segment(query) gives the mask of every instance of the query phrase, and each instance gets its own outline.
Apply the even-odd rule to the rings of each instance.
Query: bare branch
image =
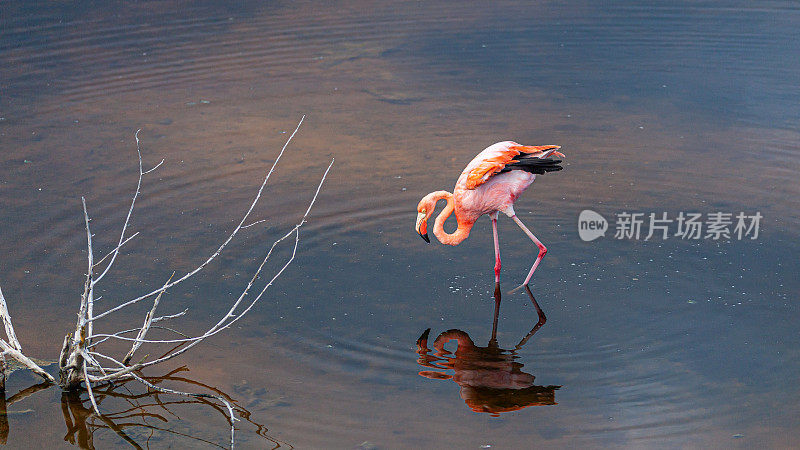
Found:
[[[117,251],[124,245],[135,237],[140,233],[136,232],[127,238],[108,253],[102,258],[95,263],[95,267],[99,265],[106,259],[110,256],[111,256]]]
[[[334,162],[333,159],[327,168],[303,217],[291,230],[273,243],[267,254],[251,278],[248,284],[223,318],[202,335],[183,339],[161,340],[144,340],[117,335],[107,335],[99,334],[95,336],[138,342],[155,343],[188,343],[188,345],[165,356],[142,364],[143,367],[154,365],[168,360],[185,352],[201,341],[229,327],[250,311],[266,291],[294,260],[299,242],[299,229],[306,221],[308,215]],[[237,314],[234,313],[248,293],[259,276],[264,266],[271,256],[272,252],[278,244],[294,233],[295,240],[290,258],[284,264],[243,311]],[[113,374],[108,377],[112,378],[117,374]]]
[[[133,343],[130,350],[123,359],[123,364],[127,365],[132,358],[136,350],[141,346],[142,342],[141,340],[145,338],[147,332],[148,332],[153,321],[153,316],[161,298],[165,291],[161,291],[155,298],[151,310],[146,314],[143,326],[141,328],[137,336],[137,340]],[[168,284],[176,273],[174,271],[165,284]]]
[[[60,353],[59,360],[59,370],[63,371],[67,364],[71,346],[70,345],[72,338],[71,334],[67,334],[64,339]]]
[[[8,341],[0,338],[0,347],[5,355],[12,357],[29,369],[49,382],[54,383],[55,379],[37,364],[23,354],[21,350],[21,346],[16,336],[7,307],[6,302],[1,290],[0,291],[0,312]]]
[[[83,367],[84,377],[87,381],[85,383],[88,395],[92,405],[95,412],[98,416],[102,416],[97,405],[96,400],[93,393],[91,383],[88,381],[89,377],[85,358],[83,362]]]
[[[135,134],[139,173],[136,187],[115,248],[95,262],[92,231],[86,200],[81,197],[87,240],[87,269],[74,332],[65,336],[59,357],[59,385],[66,390],[86,391],[95,414],[110,427],[116,426],[106,417],[102,416],[98,406],[113,388],[102,389],[116,381],[126,382],[134,380],[157,392],[196,398],[217,400],[227,408],[231,426],[230,444],[233,448],[236,418],[231,398],[218,393],[196,393],[179,391],[162,387],[150,382],[139,370],[164,362],[180,355],[204,340],[230,327],[249,312],[295,259],[300,241],[300,228],[305,224],[332,167],[334,160],[328,165],[301,219],[283,235],[273,242],[246,285],[224,315],[199,336],[189,336],[176,330],[153,324],[184,316],[189,308],[177,313],[156,316],[156,312],[165,291],[197,274],[218,257],[240,231],[266,221],[262,219],[253,221],[250,217],[263,194],[267,184],[277,165],[305,119],[304,115],[281,149],[257,190],[256,194],[240,221],[211,255],[193,269],[175,280],[175,271],[161,287],[131,300],[125,301],[98,315],[94,315],[94,304],[100,297],[95,298],[95,285],[104,278],[114,264],[121,248],[140,233],[126,236],[137,199],[141,192],[143,177],[163,165],[164,159],[149,170],[144,170],[138,129]],[[145,315],[142,326],[108,334],[94,334],[94,321],[114,312],[153,296],[153,305]],[[0,338],[0,372],[3,372],[5,357],[12,357],[50,383],[57,381],[35,362],[23,354],[12,324],[5,299],[0,289],[0,315],[7,339]],[[278,245],[289,238],[293,238],[291,253],[278,269],[260,289],[254,287],[261,278],[267,263]],[[130,349],[121,361],[98,351],[98,346],[110,339],[132,341]],[[149,356],[144,356],[138,363],[130,364],[135,354],[144,343],[165,344],[179,344],[158,351],[159,356],[148,361]],[[146,339],[151,329],[167,330],[182,337],[173,339]],[[199,400],[222,412],[222,405],[210,400]],[[124,437],[123,424],[114,430]],[[157,402],[169,412],[159,398],[158,393],[154,393]],[[135,331],[136,337],[125,336]]]
[[[242,226],[242,229],[248,228],[253,226],[259,223],[266,222],[266,219],[263,219],[259,220],[250,224]]]
[[[79,317],[79,326],[86,335],[91,335],[93,326],[91,319],[93,314],[94,297],[94,286],[96,282],[93,278],[94,259],[93,255],[92,236],[89,223],[90,222],[84,196],[81,198],[83,207],[87,237],[87,248],[88,260],[87,279],[84,294],[82,298],[82,308],[85,301],[85,306],[84,315]],[[86,329],[82,329],[85,325]]]
[[[93,348],[98,346],[104,342],[114,337],[132,332],[136,332],[140,331],[142,327],[138,327],[120,331],[110,335],[94,335],[90,338],[96,338],[101,337],[103,338],[97,341],[92,340],[91,344],[87,345],[87,348]],[[171,328],[161,326],[151,325],[150,329],[157,329],[169,331],[181,336],[188,338],[189,336],[179,331],[175,330]],[[185,309],[184,311],[173,316],[182,316],[186,311]],[[152,321],[155,322],[158,318],[157,318]],[[172,316],[165,316],[168,318]]]
[[[99,377],[93,376],[89,376],[86,378],[87,382],[93,382],[97,383],[120,379],[124,378],[123,376],[128,375],[133,372],[141,369],[144,366],[140,363],[134,365],[125,367],[124,369],[120,369],[110,374]],[[98,353],[94,353],[98,356],[111,359],[107,355],[103,355]],[[108,372],[114,369],[106,369]]]
[[[289,144],[299,129],[305,118],[304,114],[295,129],[289,137],[276,158],[260,186],[254,199],[251,203],[248,209],[238,224],[216,251],[197,267],[180,278],[151,292],[123,303],[104,312],[98,315],[93,319],[98,319],[103,317],[125,307],[136,303],[159,293],[186,280],[199,272],[219,255],[233,238],[242,228],[258,202],[270,177]]]
[[[215,334],[230,326],[251,309],[262,295],[292,262],[296,254],[297,247],[299,243],[298,224],[294,227],[286,234],[274,242],[269,251],[252,277],[250,281],[226,315],[216,324],[205,333],[199,336],[182,339],[162,340],[140,340],[140,342],[161,344],[166,343],[192,343],[191,345]],[[275,246],[293,234],[295,234],[295,243],[290,257],[281,268],[271,279],[242,313],[236,314],[232,313],[239,305],[259,276],[261,271],[266,263],[270,258]],[[130,341],[136,341],[137,339],[118,335],[96,334],[95,337],[112,338]],[[148,365],[164,361],[159,360],[151,361]],[[230,318],[232,320],[226,324],[223,323]],[[188,350],[188,348],[184,348],[181,352]]]
[[[1,288],[0,290],[0,317],[2,317],[3,324],[5,328],[5,332],[8,339],[9,344],[16,349],[21,349],[21,346],[16,336],[7,307],[6,301],[4,297]]]
[[[91,299],[93,291],[93,284],[92,280],[93,274],[93,257],[92,236],[89,223],[89,218],[85,198],[81,197],[82,204],[84,215],[87,238],[88,267],[83,291],[81,298],[76,327],[72,342],[72,347],[77,348],[83,343],[86,335],[92,333],[87,333],[86,324],[87,317],[87,312],[93,303]],[[81,366],[80,362],[74,359],[78,356],[78,353],[72,353],[68,365],[76,368]]]
[[[150,169],[144,172],[143,171],[143,175],[148,174],[154,171],[164,163],[165,161],[163,158],[157,165]],[[137,132],[138,134],[138,131]]]
[[[187,308],[182,311],[176,314],[160,316],[152,319],[153,324],[154,323],[179,317],[183,316],[184,315],[188,312],[189,308]]]
[[[139,173],[136,189],[129,209],[121,231],[118,245],[112,252],[112,257],[105,269],[97,277],[93,283],[97,283],[103,278],[113,265],[121,247],[125,240],[125,233],[129,224],[135,205],[136,201],[141,190],[142,180],[144,174],[142,158],[140,146],[140,141],[138,136],[141,129],[138,129],[134,135],[136,142],[138,159]],[[149,171],[153,170],[162,164],[160,163]]]

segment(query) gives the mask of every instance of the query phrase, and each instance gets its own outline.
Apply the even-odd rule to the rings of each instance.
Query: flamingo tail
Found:
[[[559,164],[563,161],[554,159],[542,159],[535,157],[523,157],[506,165],[499,173],[503,173],[515,170],[520,170],[539,175],[551,172],[562,170],[564,168]]]

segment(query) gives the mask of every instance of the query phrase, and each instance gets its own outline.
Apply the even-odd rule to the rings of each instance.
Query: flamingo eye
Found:
[[[420,211],[423,215],[424,214],[426,213],[426,209],[424,208]]]

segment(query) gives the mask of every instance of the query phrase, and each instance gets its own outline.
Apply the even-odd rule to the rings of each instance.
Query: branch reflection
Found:
[[[520,410],[532,406],[555,405],[555,391],[562,386],[540,386],[534,384],[535,376],[522,371],[523,364],[516,361],[518,357],[517,353],[546,322],[546,318],[529,288],[524,287],[537,312],[538,321],[521,341],[510,350],[500,348],[496,340],[497,327],[501,297],[499,284],[495,284],[495,306],[491,339],[486,347],[477,346],[466,332],[456,329],[449,330],[441,333],[433,342],[433,350],[428,348],[429,329],[425,330],[417,341],[418,365],[436,370],[420,370],[419,375],[431,379],[451,379],[460,386],[460,396],[473,411],[498,416],[502,413]],[[449,341],[454,341],[458,344],[454,353],[443,348]],[[451,369],[453,373],[447,373]]]
[[[179,426],[168,423],[182,420],[178,413],[187,407],[192,408],[200,407],[220,416],[230,425],[230,419],[226,407],[214,398],[202,397],[178,397],[148,389],[142,391],[142,386],[130,379],[96,387],[93,391],[98,404],[104,403],[104,410],[115,412],[99,415],[95,413],[89,400],[82,391],[63,392],[61,398],[61,408],[66,428],[65,441],[83,449],[95,449],[94,436],[100,430],[111,430],[133,448],[148,448],[157,442],[164,446],[163,439],[169,436],[177,439],[176,444],[181,446],[201,443],[214,447],[227,448],[200,436],[200,430],[193,436],[191,424]],[[263,448],[293,448],[290,444],[280,441],[269,435],[266,427],[251,419],[251,412],[240,405],[225,392],[182,375],[189,368],[182,366],[162,376],[140,376],[153,385],[170,384],[204,390],[224,398],[230,402],[238,419],[237,429],[245,422],[255,428],[255,434],[266,440]],[[53,387],[48,383],[41,383],[27,388],[12,396],[0,395],[0,444],[6,444],[9,432],[7,408],[41,390]]]

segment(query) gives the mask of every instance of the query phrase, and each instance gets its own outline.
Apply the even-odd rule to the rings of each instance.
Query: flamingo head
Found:
[[[433,213],[436,205],[437,198],[434,197],[436,193],[432,193],[425,196],[419,203],[417,209],[417,216],[415,230],[426,242],[431,243],[427,232],[427,222]]]

